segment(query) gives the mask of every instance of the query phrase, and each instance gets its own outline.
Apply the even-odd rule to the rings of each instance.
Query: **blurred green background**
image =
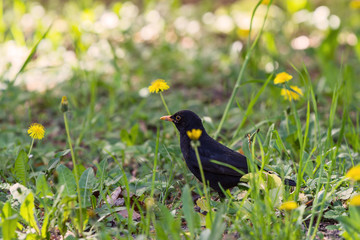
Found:
[[[25,130],[31,122],[41,122],[47,129],[47,142],[57,143],[47,146],[54,150],[63,148],[65,144],[61,118],[57,109],[62,95],[68,96],[73,120],[73,129],[77,145],[83,144],[90,148],[87,158],[94,159],[97,150],[107,144],[102,141],[115,141],[119,139],[121,130],[128,130],[136,125],[141,129],[142,136],[135,144],[139,144],[146,139],[152,139],[155,126],[159,124],[158,117],[166,113],[158,96],[149,95],[147,88],[152,81],[158,78],[166,79],[171,89],[164,93],[171,111],[189,108],[204,116],[210,116],[212,121],[207,121],[210,132],[214,130],[232,90],[247,49],[261,27],[268,1],[263,2],[255,16],[252,33],[249,37],[250,20],[256,1],[127,1],[44,1],[0,0],[0,27],[0,60],[1,107],[0,120],[2,124],[1,144],[22,144]],[[337,78],[347,78],[339,105],[340,112],[343,103],[347,103],[352,120],[356,122],[360,99],[358,79],[359,74],[360,44],[358,38],[360,30],[360,4],[358,0],[348,1],[319,1],[293,0],[281,1],[275,0],[271,7],[264,31],[246,69],[242,85],[224,128],[224,136],[235,129],[241,121],[247,106],[270,74],[285,71],[294,76],[293,83],[303,89],[307,79],[302,79],[294,69],[307,69],[315,90],[321,113],[320,117],[326,121],[333,92]],[[256,104],[241,134],[245,134],[264,120],[272,121],[290,106],[279,94],[281,89],[273,85],[267,87]],[[303,106],[308,95],[306,91],[297,106]]]

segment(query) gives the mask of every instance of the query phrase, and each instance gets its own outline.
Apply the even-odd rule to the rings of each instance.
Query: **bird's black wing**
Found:
[[[211,172],[218,174],[235,176],[239,176],[239,177],[248,172],[247,160],[245,156],[235,151],[228,148],[212,139],[209,139],[201,144],[206,147],[200,146],[199,151],[200,156],[202,164],[204,171]],[[224,164],[233,166],[235,168],[241,171],[241,173],[231,168],[212,162],[213,160],[224,163]]]

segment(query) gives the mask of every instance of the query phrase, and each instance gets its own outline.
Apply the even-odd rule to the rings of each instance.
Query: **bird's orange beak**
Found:
[[[159,119],[172,122],[174,121],[171,117],[171,115],[167,115],[169,116],[163,116]]]

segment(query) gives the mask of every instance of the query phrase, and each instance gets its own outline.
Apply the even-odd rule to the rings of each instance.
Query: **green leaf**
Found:
[[[65,240],[77,240],[79,239],[73,236],[74,235],[70,235],[66,237]]]
[[[82,203],[84,207],[88,205],[90,205],[90,197],[92,190],[96,183],[96,180],[93,169],[91,168],[89,168],[85,170],[81,176],[79,181],[79,185],[81,190],[81,197]]]
[[[188,185],[186,184],[183,189],[181,198],[183,205],[182,210],[190,232],[193,237],[195,236],[195,230],[199,225],[199,218],[195,213],[193,207],[194,209],[193,201],[191,195],[190,189]]]
[[[122,129],[120,132],[120,137],[122,142],[126,143],[127,145],[131,145],[131,141],[130,137],[128,133],[125,129]]]
[[[282,187],[283,185],[282,181],[281,181],[280,177],[275,174],[273,174],[265,172],[261,172],[256,173],[249,173],[242,176],[240,180],[242,182],[248,182],[251,186],[251,183],[254,183],[254,181],[263,189],[265,187],[269,189],[273,189]]]
[[[132,145],[134,145],[135,144],[138,137],[139,130],[139,126],[140,125],[136,124],[131,128],[130,133],[130,134]]]
[[[82,164],[78,164],[77,166],[78,176],[81,176],[86,169]],[[74,175],[75,177],[75,168],[73,168],[72,172]]]
[[[52,213],[53,215],[53,209],[51,212],[47,214],[43,221],[43,224],[41,228],[41,237],[44,239],[48,239],[49,233],[48,231],[49,223],[51,219]]]
[[[32,233],[28,233],[26,236],[25,240],[41,240],[41,237],[38,235]]]
[[[45,197],[51,196],[50,197],[54,195],[51,190],[46,180],[45,175],[46,174],[40,173],[36,180],[36,195],[40,197],[40,198]]]
[[[26,198],[24,202],[22,204],[20,208],[20,214],[27,223],[39,233],[40,233],[40,231],[36,218],[34,209],[35,209],[34,201],[34,197],[33,193],[29,193]]]
[[[28,172],[27,173],[28,167],[28,157],[25,151],[21,149],[15,161],[14,170],[16,177],[19,178],[19,179],[24,186],[27,186]]]
[[[156,236],[157,239],[169,239],[178,240],[183,239],[179,233],[181,233],[181,219],[176,216],[173,216],[171,212],[169,210],[167,206],[160,204],[158,206],[160,210],[159,213],[159,220],[155,222],[155,226]]]
[[[65,189],[64,188],[63,194],[66,196],[75,195],[76,193],[76,182],[73,174],[71,170],[62,164],[61,164],[56,168],[56,172],[58,173],[59,182],[59,186],[60,186],[64,185]]]
[[[17,214],[13,211],[11,207],[10,202],[6,202],[2,209],[1,214],[1,222],[3,239],[6,240],[10,240],[14,238],[15,238],[16,234],[15,229],[16,231],[18,219],[17,218]]]
[[[96,180],[93,169],[90,167],[91,168],[87,168],[83,173],[80,178],[79,183],[80,188],[88,189],[92,189],[94,186],[96,182]]]
[[[46,38],[47,35],[50,30],[52,25],[50,25],[46,31],[41,37],[38,41],[33,47],[30,52],[27,58],[23,64],[20,69],[15,76],[13,81],[14,83],[20,73],[22,73],[28,64],[29,63],[36,52],[38,46],[42,40]]]
[[[359,234],[360,232],[360,207],[358,206],[350,206],[349,209],[350,217],[354,222],[358,228],[359,230]]]
[[[104,159],[98,164],[96,164],[97,168],[97,176],[99,177],[100,181],[100,186],[99,188],[101,192],[103,187],[103,186],[105,179],[105,178],[107,175],[106,169],[108,165],[108,161],[106,157],[105,159]]]
[[[351,235],[355,237],[357,236],[359,238],[355,238],[357,239],[360,238],[360,232],[359,228],[355,222],[350,218],[345,216],[341,216],[336,219],[336,220],[340,222],[345,231],[351,236]]]
[[[326,212],[325,213],[323,216],[324,218],[331,219],[335,219],[340,216],[341,216],[341,212],[334,210],[330,210]]]
[[[309,158],[309,154],[305,151],[303,153],[303,157],[301,157],[305,160],[306,160],[304,167],[304,170],[307,175],[311,178],[313,178],[314,165],[312,160],[313,159]]]
[[[214,240],[218,240],[222,239],[223,232],[225,231],[226,225],[223,220],[223,216],[225,211],[223,206],[215,213],[216,215],[214,222],[212,223],[212,227],[209,239]]]
[[[80,228],[81,224],[80,223],[80,212],[78,208],[76,209],[75,210],[75,217],[73,218],[74,222],[73,220],[74,225],[79,232],[83,232],[86,227],[89,217],[87,213],[87,212],[86,208],[82,208],[82,225],[83,229],[81,231]]]
[[[269,189],[278,188],[282,186],[283,186],[283,184],[281,178],[275,174],[266,173],[264,174],[268,177],[267,180],[267,186]]]

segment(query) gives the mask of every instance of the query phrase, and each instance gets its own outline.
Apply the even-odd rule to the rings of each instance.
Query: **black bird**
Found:
[[[245,174],[248,173],[248,169],[247,160],[245,156],[221,144],[209,136],[203,126],[202,121],[195,113],[189,110],[183,110],[171,115],[162,117],[159,119],[173,122],[180,133],[180,143],[181,151],[188,167],[200,182],[201,180],[201,175],[196,157],[195,152],[191,146],[191,141],[186,132],[195,129],[199,129],[203,131],[199,139],[200,143],[198,149],[206,181],[208,181],[211,188],[218,192],[220,197],[225,197],[219,185],[225,190],[237,186],[243,174],[231,168],[211,162],[212,159],[232,166]],[[285,183],[291,186],[295,186],[296,185],[294,181],[286,179]]]

